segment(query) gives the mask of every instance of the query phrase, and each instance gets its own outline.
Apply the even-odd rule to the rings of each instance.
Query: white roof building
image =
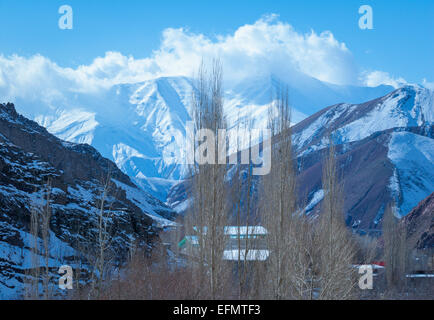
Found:
[[[224,251],[222,259],[229,261],[264,261],[268,259],[269,255],[269,251],[266,247],[266,237],[268,233],[267,229],[262,226],[224,226],[224,235],[228,237],[228,242]],[[193,249],[199,245],[198,239],[198,235],[186,235],[178,245],[184,252],[188,252],[187,246]],[[207,234],[207,228],[206,225],[203,229],[203,234]],[[193,230],[198,231],[198,227],[193,227]],[[240,244],[238,239],[244,239]],[[248,245],[244,240],[249,239]]]

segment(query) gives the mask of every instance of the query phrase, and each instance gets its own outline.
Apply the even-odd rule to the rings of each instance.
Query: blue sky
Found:
[[[278,21],[291,25],[298,34],[305,34],[313,30],[318,34],[327,30],[331,31],[336,40],[345,44],[360,69],[369,71],[380,70],[388,73],[394,77],[401,77],[410,82],[420,83],[425,77],[429,82],[434,82],[434,0],[395,0],[357,1],[353,0],[305,1],[276,0],[272,1],[240,0],[233,1],[183,0],[162,0],[156,1],[122,0],[99,1],[67,0],[60,1],[54,0],[0,0],[0,53],[6,57],[15,54],[24,57],[40,54],[62,67],[70,67],[75,68],[80,65],[89,65],[97,57],[103,57],[107,51],[113,51],[139,59],[151,56],[154,50],[159,49],[163,31],[168,28],[186,28],[191,34],[202,34],[213,41],[217,35],[231,35],[240,27],[246,24],[253,24],[265,15],[273,13],[279,15]],[[58,8],[64,4],[70,5],[74,11],[74,30],[59,30],[58,25]],[[365,4],[371,5],[374,13],[374,30],[361,30],[358,26],[359,13],[358,8]]]

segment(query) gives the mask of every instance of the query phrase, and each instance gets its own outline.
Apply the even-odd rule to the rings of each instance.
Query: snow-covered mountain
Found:
[[[25,101],[17,100],[18,111],[47,128],[49,132],[66,141],[91,144],[104,156],[114,161],[122,171],[128,175],[145,190],[164,201],[170,188],[184,177],[186,168],[180,164],[184,156],[185,123],[190,120],[190,108],[191,94],[194,87],[192,80],[185,77],[172,77],[154,79],[139,83],[116,85],[105,91],[92,94],[88,93],[66,93],[62,96],[52,98],[48,104],[45,100]],[[225,110],[230,128],[245,120],[253,120],[254,126],[260,128],[266,127],[268,105],[277,86],[288,86],[291,102],[294,108],[294,123],[299,121],[319,110],[322,106],[340,102],[357,103],[378,97],[391,91],[392,87],[382,86],[376,88],[343,86],[328,84],[306,76],[290,79],[285,83],[273,76],[245,80],[225,91]]]
[[[366,230],[380,230],[382,216],[387,205],[393,202],[397,205],[397,214],[402,217],[408,214],[421,200],[434,191],[434,164],[433,160],[434,154],[434,124],[417,127],[395,128],[376,132],[361,140],[340,144],[336,147],[339,172],[344,188],[344,208],[348,225],[362,232]],[[298,160],[300,164],[298,180],[299,184],[299,195],[302,199],[307,196],[306,200],[308,213],[319,212],[324,194],[322,187],[322,166],[324,159],[324,150],[320,149],[299,156]]]
[[[306,153],[323,148],[327,144],[328,133],[332,132],[335,143],[340,144],[361,140],[376,132],[383,131],[391,128],[400,127],[411,127],[422,126],[425,124],[434,123],[434,91],[415,85],[407,85],[380,98],[360,104],[353,104],[343,103],[331,106],[324,109],[294,126],[294,140],[299,152]]]
[[[305,157],[313,153],[317,153],[327,146],[329,132],[334,142],[342,147],[341,153],[349,155],[351,151],[383,135],[387,136],[382,142],[383,146],[376,146],[377,158],[383,157],[385,161],[391,164],[392,171],[387,184],[389,194],[398,206],[398,214],[403,217],[422,200],[434,191],[434,141],[432,131],[434,123],[434,91],[415,85],[409,85],[401,88],[383,97],[361,104],[340,104],[329,107],[323,110],[294,126],[294,143],[300,156]],[[355,176],[359,173],[346,172],[347,176]],[[345,161],[356,161],[352,157]],[[378,151],[384,147],[385,153]],[[358,171],[365,171],[365,168],[359,168]],[[370,157],[366,153],[365,158]]]

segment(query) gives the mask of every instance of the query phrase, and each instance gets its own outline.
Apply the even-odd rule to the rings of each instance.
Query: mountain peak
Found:
[[[14,119],[18,117],[18,114],[13,103],[7,102],[9,103],[2,104],[4,103],[0,103],[0,113],[1,111],[0,117],[1,115],[2,114],[6,114],[10,116]]]
[[[13,114],[17,114],[14,103],[8,102],[4,104],[2,103],[0,103],[0,107],[4,109],[6,111]]]

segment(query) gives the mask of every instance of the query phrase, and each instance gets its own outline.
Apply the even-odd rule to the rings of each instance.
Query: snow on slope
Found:
[[[328,146],[328,137],[330,132],[335,143],[343,146],[343,153],[352,148],[352,143],[370,137],[375,138],[375,134],[392,129],[390,143],[387,143],[388,157],[395,168],[389,180],[388,190],[398,206],[398,215],[404,216],[423,199],[434,191],[434,141],[429,133],[430,129],[434,123],[434,91],[415,85],[409,85],[394,91],[386,96],[360,104],[340,104],[332,106],[321,111],[295,126],[293,132],[293,139],[299,156],[307,156]],[[399,128],[419,127],[421,131],[421,136],[409,130],[404,131]]]
[[[324,148],[327,144],[326,133],[330,129],[333,133],[333,138],[335,143],[342,144],[361,140],[376,132],[382,131],[397,127],[415,127],[434,122],[434,91],[417,86],[409,85],[394,91],[382,98],[362,104],[339,104],[331,107],[317,117],[307,125],[295,130],[294,135],[294,143],[303,154]]]
[[[379,104],[370,112],[366,116],[362,117],[351,123],[337,130],[337,134],[342,137],[342,142],[348,142],[360,140],[370,135],[375,132],[381,131],[395,127],[399,127],[420,126],[428,122],[434,122],[434,92],[430,90],[413,86],[407,86],[387,96],[386,99]]]
[[[307,212],[307,213],[313,209],[316,205],[324,199],[324,194],[325,196],[324,189],[319,189],[321,190],[316,191],[312,197],[311,201],[309,203],[305,208],[305,212]]]
[[[85,111],[78,109],[68,111],[64,110],[59,112],[56,116],[49,116],[45,117],[41,115],[37,116],[34,120],[44,127],[49,128],[51,132],[55,132],[57,137],[63,140],[73,141],[77,143],[84,143],[91,144],[93,139],[93,133],[95,129],[99,124],[95,119],[95,113]]]
[[[303,148],[308,146],[315,138],[323,136],[320,142],[316,144],[312,145],[306,150],[302,153],[307,153],[313,151],[323,148],[327,145],[328,141],[326,137],[323,134],[325,128],[329,128],[343,113],[349,112],[356,107],[356,105],[344,104],[339,104],[328,110],[314,121],[310,125],[299,132],[296,132],[293,137],[294,143],[300,151]]]
[[[146,214],[155,221],[156,221],[159,227],[163,227],[172,226],[176,224],[175,222],[166,219],[156,212],[159,208],[155,204],[150,206],[150,198],[145,194],[136,188],[133,188],[114,179],[112,179],[115,184],[126,192],[126,197],[142,210]],[[160,209],[164,210],[166,209],[161,207]]]
[[[3,273],[0,282],[0,300],[13,299],[20,299],[25,292],[25,289],[22,282],[16,278],[16,274],[18,273],[24,276],[26,272],[32,267],[32,257],[33,237],[30,233],[22,231],[3,221],[0,224],[0,230],[9,230],[12,236],[18,234],[19,238],[22,242],[22,247],[12,245],[6,242],[0,241],[0,256],[5,258],[0,260],[0,269]],[[72,256],[77,252],[73,248],[63,241],[60,240],[54,233],[50,231],[50,243],[48,265],[55,270],[60,266],[67,263],[65,257]],[[34,259],[40,260],[40,265],[45,265],[44,257],[40,254],[35,254]],[[8,235],[3,233],[2,236],[7,237]],[[42,247],[41,239],[39,245]]]
[[[428,195],[434,191],[434,139],[407,132],[394,132],[389,143],[388,157],[395,166],[395,170],[391,180],[390,188],[395,197],[395,201],[398,205],[399,210],[398,215],[403,216],[410,212],[416,205]]]

